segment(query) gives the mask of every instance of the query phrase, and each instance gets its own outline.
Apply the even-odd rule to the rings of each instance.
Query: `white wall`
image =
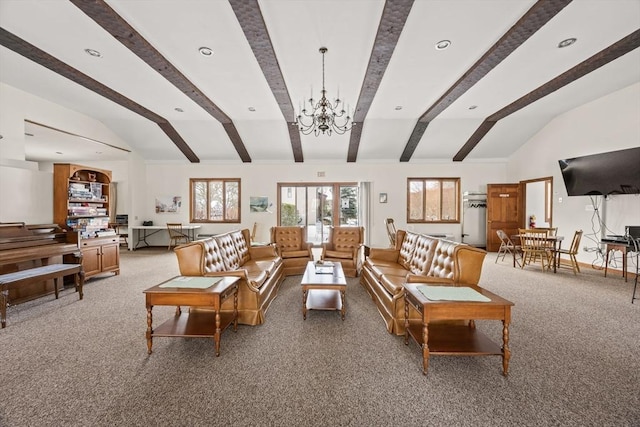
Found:
[[[406,225],[406,198],[407,178],[418,176],[460,177],[462,191],[486,191],[486,183],[504,181],[506,176],[505,163],[452,163],[415,164],[232,164],[228,165],[212,164],[146,164],[146,179],[140,182],[145,191],[139,191],[145,204],[139,210],[136,224],[140,225],[143,220],[151,220],[157,225],[175,221],[189,223],[189,178],[219,177],[224,178],[242,178],[241,197],[241,227],[251,229],[254,222],[258,223],[256,241],[269,241],[269,228],[277,224],[277,183],[308,182],[353,182],[370,181],[372,187],[371,246],[388,246],[385,224],[385,218],[393,218],[397,229],[412,229],[419,232],[426,232],[452,234],[457,241],[461,238],[461,224],[421,225]],[[181,196],[183,201],[182,212],[174,214],[156,214],[154,209],[156,196]],[[257,213],[249,211],[249,196],[266,196],[274,205],[271,213]],[[218,233],[237,228],[238,224],[210,225],[202,225],[201,233]],[[388,193],[388,203],[379,203],[378,193]],[[325,172],[324,178],[318,178],[318,172]]]
[[[590,196],[574,196],[568,198],[558,163],[560,159],[636,147],[640,146],[640,84],[635,84],[624,89],[567,112],[553,120],[510,158],[507,169],[508,179],[513,182],[553,175],[554,182],[553,225],[558,227],[558,234],[566,236],[570,239],[576,229],[582,229],[584,234],[578,259],[580,262],[602,264],[595,252],[583,252],[582,247],[597,248],[601,235],[594,213]],[[640,225],[640,195],[616,195],[603,202],[600,209],[607,229],[603,234],[623,234],[625,225]],[[635,271],[635,265],[630,263],[629,269]],[[602,197],[597,197],[598,202],[602,202]]]

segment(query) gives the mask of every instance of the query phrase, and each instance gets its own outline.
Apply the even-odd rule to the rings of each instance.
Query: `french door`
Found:
[[[357,183],[278,183],[278,225],[285,226],[307,225],[307,241],[315,243],[327,242],[330,225],[359,225],[358,220],[359,207],[358,187]]]

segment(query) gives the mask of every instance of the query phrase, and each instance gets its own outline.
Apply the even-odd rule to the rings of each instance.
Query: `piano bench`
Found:
[[[8,302],[8,293],[9,289],[21,286],[53,279],[56,300],[59,296],[58,283],[59,279],[67,276],[74,275],[74,281],[76,290],[79,294],[79,300],[83,299],[84,272],[81,264],[52,264],[4,274],[0,274],[0,319],[1,327],[5,329],[6,323],[6,310]]]

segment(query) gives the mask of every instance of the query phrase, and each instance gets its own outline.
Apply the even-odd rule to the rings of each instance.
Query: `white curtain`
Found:
[[[112,181],[109,185],[109,210],[108,208],[109,222],[111,223],[116,223],[117,201],[117,183]]]
[[[364,226],[364,243],[370,246],[372,205],[371,188],[371,182],[361,182],[358,184],[359,188],[359,216],[358,221],[361,226]]]

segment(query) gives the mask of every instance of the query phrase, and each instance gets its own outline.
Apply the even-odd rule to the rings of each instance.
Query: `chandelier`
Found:
[[[327,47],[322,47],[318,50],[322,55],[322,83],[321,98],[316,102],[313,98],[313,93],[308,101],[310,109],[309,111],[305,105],[296,117],[295,124],[303,135],[308,135],[314,133],[316,137],[322,134],[329,136],[334,132],[341,135],[349,131],[355,124],[349,114],[344,108],[344,102],[337,97],[332,104],[326,97],[324,56],[327,51]]]

